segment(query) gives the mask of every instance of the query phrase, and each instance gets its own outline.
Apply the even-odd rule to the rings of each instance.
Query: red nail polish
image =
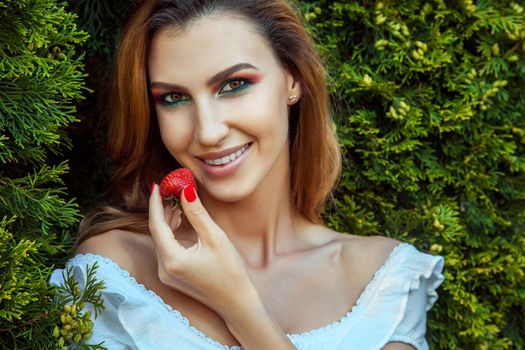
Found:
[[[150,197],[153,192],[155,186],[155,182],[152,182],[152,185],[150,191]]]
[[[196,198],[196,192],[194,186],[190,184],[183,189],[184,195],[184,196],[188,202],[193,202]]]

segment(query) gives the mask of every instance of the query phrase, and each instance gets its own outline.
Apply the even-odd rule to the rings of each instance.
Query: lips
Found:
[[[221,157],[219,157],[212,159],[204,159],[205,162],[210,165],[225,165],[238,158],[243,154],[244,154],[249,147],[249,144],[245,144],[241,149],[239,149],[236,151]]]
[[[249,148],[252,142],[239,146],[232,147],[221,151],[216,152],[212,152],[197,156],[200,159],[210,165],[223,165],[228,163],[234,160],[242,155]]]
[[[241,166],[249,155],[252,144],[251,142],[244,145],[230,148],[219,152],[214,152],[198,157],[202,163],[202,167],[205,172],[214,177],[221,177],[234,174]]]

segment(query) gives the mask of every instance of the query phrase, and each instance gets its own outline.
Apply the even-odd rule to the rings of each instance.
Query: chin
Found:
[[[244,186],[241,184],[237,183],[229,186],[221,185],[214,186],[210,187],[206,187],[206,191],[208,195],[216,200],[230,203],[239,201],[249,196],[254,191],[250,187]]]

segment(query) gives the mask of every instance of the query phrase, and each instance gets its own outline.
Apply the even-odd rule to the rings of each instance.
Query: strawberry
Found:
[[[160,194],[164,199],[172,201],[172,203],[176,203],[177,200],[179,200],[183,189],[187,186],[191,184],[196,188],[196,183],[192,173],[189,169],[184,168],[180,168],[171,172],[164,177],[160,184]]]

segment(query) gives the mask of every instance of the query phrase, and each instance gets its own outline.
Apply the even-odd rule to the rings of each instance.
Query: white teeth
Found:
[[[228,163],[234,160],[240,156],[248,149],[249,145],[245,145],[240,149],[233,153],[229,155],[214,159],[209,159],[205,160],[206,163],[212,165],[223,165]]]

